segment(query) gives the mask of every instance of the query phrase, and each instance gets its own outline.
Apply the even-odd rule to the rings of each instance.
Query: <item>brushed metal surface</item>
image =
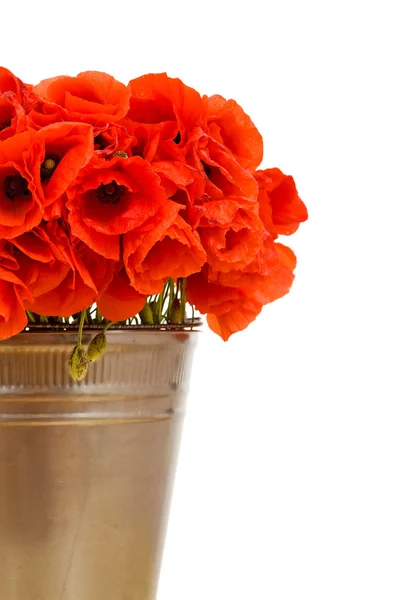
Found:
[[[92,366],[88,378],[78,383],[71,382],[66,371],[66,360],[76,340],[75,333],[25,333],[0,343],[0,600],[151,600],[155,598],[192,358],[198,332],[137,332],[109,331],[107,354]],[[85,334],[85,341],[90,340],[91,334]]]

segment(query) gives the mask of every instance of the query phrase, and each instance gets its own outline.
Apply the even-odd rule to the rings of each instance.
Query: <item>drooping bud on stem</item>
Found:
[[[68,369],[71,376],[74,380],[79,381],[83,379],[87,372],[89,362],[86,351],[82,345],[79,342],[74,348],[70,356],[68,364]]]
[[[106,335],[104,331],[102,331],[95,336],[91,341],[88,347],[87,351],[87,355],[89,362],[94,362],[97,360],[105,353],[107,344]]]
[[[80,313],[80,318],[78,334],[78,341],[71,354],[68,363],[68,369],[71,376],[74,380],[79,381],[83,379],[86,374],[88,370],[89,361],[85,350],[82,343],[83,328],[86,316],[86,309]]]

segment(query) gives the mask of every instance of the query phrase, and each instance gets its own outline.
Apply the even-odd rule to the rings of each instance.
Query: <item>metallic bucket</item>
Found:
[[[143,331],[109,331],[107,353],[92,366],[86,379],[78,383],[71,381],[66,369],[67,360],[76,340],[76,332],[27,332],[0,343],[0,600],[155,600],[186,396],[197,332]],[[88,342],[93,334],[85,332],[84,342]]]

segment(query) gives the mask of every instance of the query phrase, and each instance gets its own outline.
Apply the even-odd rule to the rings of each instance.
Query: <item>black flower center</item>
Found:
[[[205,174],[209,180],[212,176],[212,167],[208,164],[203,161],[201,161]]]
[[[106,184],[102,184],[98,187],[96,191],[97,197],[100,202],[104,204],[114,204],[118,203],[121,198],[124,194],[126,190],[125,186],[119,185],[113,180],[111,183]]]
[[[41,165],[40,176],[41,182],[46,182],[51,178],[61,159],[57,153],[50,152],[45,155],[45,159]]]
[[[179,130],[176,136],[173,140],[176,144],[179,144],[181,141],[181,134]]]
[[[11,126],[11,119],[5,119],[7,120],[0,121],[0,131],[1,131]]]
[[[109,145],[108,143],[101,134],[97,134],[99,135],[95,136],[94,141],[95,149],[98,150],[104,150]]]
[[[28,181],[19,174],[6,176],[3,183],[4,194],[11,200],[13,200],[20,196],[27,196],[30,192],[28,186]]]

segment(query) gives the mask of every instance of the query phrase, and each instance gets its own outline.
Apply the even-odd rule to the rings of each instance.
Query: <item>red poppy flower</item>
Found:
[[[138,123],[126,119],[121,122],[132,137],[132,141],[127,152],[129,156],[140,156],[151,163],[154,160],[171,160],[184,162],[185,158],[185,153],[183,148],[178,144],[177,131],[177,124],[173,122],[167,122],[154,124]]]
[[[27,320],[24,305],[25,299],[31,299],[31,295],[28,289],[18,276],[19,265],[9,250],[11,248],[6,248],[5,243],[0,241],[0,340],[6,339],[20,332],[27,325]]]
[[[213,314],[211,313],[207,315],[207,323],[211,330],[221,337],[224,341],[228,341],[231,335],[247,328],[249,324],[255,320],[262,310],[262,305],[250,298],[246,295],[242,294],[236,302],[232,302],[230,309],[220,315]]]
[[[250,171],[242,166],[228,150],[221,144],[198,129],[193,134],[188,143],[187,154],[186,159],[189,165],[195,168],[202,173],[204,184],[204,191],[211,199],[217,199],[232,196],[243,196],[251,200],[256,200],[258,192],[257,182]]]
[[[186,277],[200,270],[206,259],[206,255],[201,245],[198,234],[178,215],[180,209],[179,205],[173,202],[166,202],[159,210],[157,214],[140,227],[124,236],[124,260],[131,283],[138,291],[144,294],[155,294],[161,291],[167,278],[173,278]]]
[[[179,204],[181,216],[194,227],[198,225],[199,214],[191,211],[196,195],[196,191],[199,186],[203,189],[202,185],[203,181],[198,172],[184,163],[170,160],[163,161],[155,161],[151,164],[154,170],[160,178],[161,184],[165,191],[167,197]]]
[[[274,235],[289,235],[294,233],[298,228],[301,222],[307,221],[308,216],[307,209],[298,194],[295,183],[292,177],[284,174],[277,168],[263,170],[257,171],[255,176],[259,186],[259,194],[260,216],[267,230]]]
[[[6,339],[20,332],[27,324],[27,319],[24,306],[24,297],[27,293],[27,289],[15,274],[0,267],[0,340]]]
[[[162,161],[158,160],[151,163],[154,170],[159,176],[164,188],[167,192],[168,197],[174,195],[178,189],[184,190],[193,183],[196,173],[194,169],[181,162],[168,160]]]
[[[156,155],[160,140],[160,131],[163,126],[157,125],[151,125],[139,123],[134,123],[127,120],[123,120],[124,126],[130,133],[132,137],[132,141],[129,148],[127,150],[128,156],[138,156],[150,162],[152,162]]]
[[[72,238],[72,245],[74,256],[81,261],[77,264],[83,264],[85,270],[89,273],[97,292],[98,296],[101,296],[113,279],[117,264],[115,261],[107,259],[95,252],[80,240],[76,238]]]
[[[43,209],[40,201],[25,165],[25,157],[32,142],[33,132],[28,131],[16,135],[0,143],[0,238],[9,239],[28,231],[38,225],[42,219]]]
[[[22,97],[23,82],[18,78],[9,70],[3,67],[0,67],[0,92],[15,92],[21,101]]]
[[[98,124],[118,121],[126,115],[129,109],[130,94],[126,86],[105,73],[93,71],[79,73],[76,77],[62,76],[44,80],[33,88],[34,92],[45,105],[52,107],[57,107],[64,120],[81,121],[94,124]]]
[[[35,97],[32,91],[32,86],[24,83],[9,70],[3,67],[0,67],[0,94],[10,92],[15,95],[19,102],[27,112],[32,107],[35,101]]]
[[[0,142],[18,133],[26,131],[27,127],[27,116],[16,95],[10,92],[7,92],[3,94],[0,93]]]
[[[196,198],[200,198],[197,202],[199,204],[206,201],[206,196],[204,193],[204,180],[202,175],[194,168],[182,162],[171,160],[156,160],[151,164],[154,170],[160,178],[161,184],[165,191],[167,197],[177,203],[180,209],[179,214],[185,221],[191,225],[192,229],[196,229],[202,214],[197,210]]]
[[[64,122],[47,126],[39,131],[34,135],[27,160],[28,166],[35,187],[44,207],[48,207],[62,195],[76,178],[80,172],[88,163],[93,155],[93,131],[91,126],[86,124]],[[56,210],[56,217],[60,216]]]
[[[170,142],[183,146],[187,140],[192,130],[198,125],[203,123],[203,109],[201,97],[196,90],[187,86],[179,79],[171,78],[165,73],[147,75],[131,80],[127,86],[131,93],[130,108],[128,116],[131,120],[139,123],[156,124],[166,122],[176,123],[176,127],[171,130]]]
[[[204,96],[203,101],[206,113],[206,119],[209,133],[215,140],[229,149],[241,165],[254,170],[258,167],[262,160],[263,154],[263,141],[261,135],[250,118],[234,100],[226,100],[221,96],[215,95],[210,97]]]
[[[97,300],[98,309],[104,317],[114,322],[123,321],[136,315],[142,309],[146,302],[146,296],[140,293],[132,286],[123,264],[121,261],[115,269],[114,276],[110,283]]]
[[[133,133],[129,133],[126,128],[118,124],[111,123],[105,125],[94,127],[94,148],[98,156],[104,158],[108,158],[113,156],[118,151],[126,152],[129,156],[129,149],[131,146],[136,144],[136,139]]]
[[[20,267],[19,275],[32,293],[33,299],[25,303],[26,308],[42,315],[66,317],[85,309],[95,301],[98,293],[95,283],[84,262],[83,257],[72,245],[67,233],[54,221],[16,238],[12,242],[16,249],[15,255]]]
[[[188,278],[187,283],[187,298],[190,303],[203,314],[207,314],[207,321],[211,329],[219,335],[225,341],[234,333],[245,329],[258,315],[261,312],[262,304],[256,301],[246,294],[246,291],[239,288],[226,287],[214,282],[210,282],[207,277],[207,269],[204,269],[201,273],[195,274]]]
[[[48,226],[44,227],[40,227],[16,237],[11,241],[14,248],[14,255],[18,262],[20,277],[29,288],[33,296],[31,303],[35,302],[33,298],[38,297],[58,287],[66,277],[70,269],[70,265],[63,253],[58,247],[57,241],[50,238],[46,230]]]
[[[257,205],[242,198],[227,198],[218,200],[211,200],[193,208],[199,213],[198,231],[203,245],[207,253],[207,260],[212,269],[225,272],[244,268],[255,258],[262,246],[262,223],[258,215],[258,209]]]
[[[200,312],[207,315],[207,321],[211,329],[219,335],[226,341],[233,333],[245,329],[257,316],[261,312],[262,306],[279,298],[288,293],[294,278],[293,272],[296,262],[295,256],[290,249],[279,244],[274,244],[272,237],[265,231],[264,238],[264,245],[253,262],[242,270],[231,271],[227,273],[211,270],[205,267],[201,274],[196,274],[188,278],[187,289],[187,298]]]
[[[263,140],[251,119],[236,102],[217,95],[203,98],[195,90],[161,72],[133,79],[127,87],[107,74],[94,71],[48,79],[35,86],[25,84],[6,69],[0,67],[0,339],[15,334],[26,325],[25,309],[49,316],[71,316],[95,303],[106,318],[116,321],[127,320],[143,308],[147,296],[161,292],[167,279],[187,278],[188,301],[207,316],[210,327],[225,340],[254,320],[264,306],[289,292],[297,259],[290,249],[273,241],[280,235],[291,235],[308,216],[307,210],[297,192],[293,178],[276,169],[256,170],[262,160]]]
[[[120,235],[136,228],[156,213],[160,205],[165,199],[165,193],[160,184],[159,178],[148,163],[139,157],[125,159],[118,156],[108,161],[102,160],[93,161],[85,170],[74,186],[67,191],[68,198],[67,207],[69,211],[68,218],[72,233],[96,252],[107,258],[118,260],[120,255]]]
[[[0,240],[0,266],[5,269],[12,271],[18,271],[19,267],[18,263],[12,253],[12,247],[8,241],[4,240]]]
[[[263,237],[263,246],[254,260],[242,270],[223,272],[210,269],[208,276],[210,280],[229,287],[240,288],[255,300],[263,305],[274,301],[289,292],[294,279],[293,271],[296,265],[296,258],[293,252],[287,247],[278,243],[274,243],[272,236],[265,231]]]
[[[57,105],[53,105],[43,104],[43,102],[37,101],[27,116],[29,128],[36,130],[40,130],[40,129],[49,125],[61,122],[64,120],[62,114],[60,113],[60,109]]]

